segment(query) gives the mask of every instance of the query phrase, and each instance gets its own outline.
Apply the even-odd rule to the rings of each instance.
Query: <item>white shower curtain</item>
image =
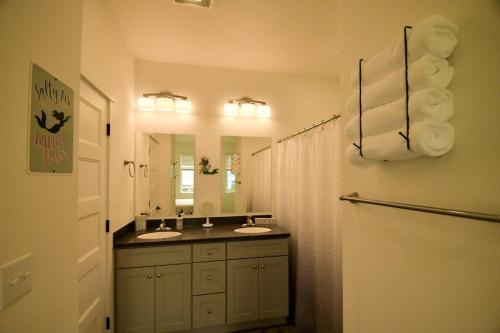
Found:
[[[272,208],[271,203],[271,149],[266,149],[250,157],[250,168],[251,175],[250,182],[251,182],[248,195],[247,211],[252,212],[270,212]]]
[[[298,333],[321,332],[335,332],[338,323],[334,323],[334,303],[334,290],[339,287],[334,285],[336,271],[335,262],[339,256],[335,247],[338,192],[337,176],[339,160],[339,131],[332,120],[331,122],[279,144],[278,171],[278,188],[277,219],[279,224],[291,232],[292,299],[295,298],[295,324]]]

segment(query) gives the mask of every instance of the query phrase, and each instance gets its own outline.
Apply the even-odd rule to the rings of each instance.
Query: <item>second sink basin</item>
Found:
[[[182,233],[174,231],[164,231],[160,232],[154,232],[142,234],[138,236],[136,238],[149,240],[156,239],[163,239],[175,237],[182,235]]]
[[[238,228],[234,230],[235,232],[242,233],[247,233],[251,234],[258,233],[264,233],[268,232],[272,230],[271,228],[263,227],[241,227],[243,228]]]

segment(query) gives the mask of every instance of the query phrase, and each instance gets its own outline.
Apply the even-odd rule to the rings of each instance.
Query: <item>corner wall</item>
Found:
[[[341,217],[343,228],[344,302],[344,332],[444,333],[469,332],[495,333],[500,331],[500,225],[497,224],[368,205],[343,203]],[[411,25],[432,14],[444,15],[460,25],[459,44],[450,60],[456,71],[450,90],[454,93],[455,115],[451,121],[456,131],[456,144],[451,152],[441,158],[422,158],[412,161],[379,163],[367,169],[356,168],[346,160],[342,161],[342,192],[346,194],[355,191],[368,198],[500,214],[500,156],[498,152],[500,113],[498,62],[500,58],[500,2],[490,0],[468,1],[409,1],[383,0],[374,2],[358,0],[341,0],[339,8],[342,101],[346,100],[349,94],[349,74],[358,58],[371,56],[390,43],[401,38],[403,25]],[[343,112],[342,124],[351,117]],[[343,148],[352,143],[343,137]]]
[[[128,170],[123,165],[123,160],[134,160],[134,91],[134,60],[130,53],[121,39],[118,31],[114,25],[105,1],[95,0],[85,0],[83,8],[83,23],[82,34],[81,73],[103,92],[112,100],[110,113],[111,135],[109,142],[109,217],[111,221],[111,233],[133,220],[134,215],[133,206],[133,178],[129,177]]]
[[[30,83],[30,61],[36,62],[74,90],[75,104],[73,123],[76,138],[78,134],[78,105],[79,91],[82,3],[78,0],[59,1],[55,0],[37,1],[15,0],[2,0],[0,4],[0,71],[1,75],[0,96],[2,103],[2,130],[0,134],[1,149],[3,160],[0,165],[1,189],[0,209],[2,213],[0,237],[0,265],[29,252],[33,253],[32,291],[0,312],[0,333],[48,333],[59,332],[70,333],[77,332],[77,250],[77,179],[76,160],[78,144],[76,139],[74,153],[74,173],[70,175],[28,175],[27,170],[28,123]]]

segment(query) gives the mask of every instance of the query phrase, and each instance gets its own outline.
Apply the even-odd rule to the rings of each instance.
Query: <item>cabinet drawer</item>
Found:
[[[151,247],[128,249],[121,249],[117,250],[116,260],[117,268],[140,267],[175,264],[190,263],[191,261],[191,245],[182,245],[178,246]]]
[[[215,262],[195,263],[193,265],[193,295],[199,295],[208,294],[225,292],[226,286],[226,261],[216,261]]]
[[[200,262],[222,260],[226,259],[226,243],[206,243],[204,244],[197,244],[193,245],[193,262]]]
[[[224,325],[226,321],[226,293],[221,293],[217,294],[198,296],[193,296],[193,328],[198,328],[221,325]]]
[[[259,257],[278,256],[288,255],[288,239],[272,239],[270,240],[240,241],[236,242],[228,242],[227,245],[228,259],[253,258]]]

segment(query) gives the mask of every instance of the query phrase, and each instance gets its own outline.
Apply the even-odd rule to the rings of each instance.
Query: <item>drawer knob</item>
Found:
[[[210,314],[214,311],[210,308],[208,308],[207,311],[208,314]]]
[[[259,266],[255,265],[254,264],[253,269],[257,269],[257,267]]]
[[[161,278],[161,274],[159,272],[157,275],[158,278]]]
[[[209,250],[207,251],[208,255],[212,255],[212,250]]]
[[[152,274],[148,274],[147,276],[150,280],[153,276]]]
[[[266,268],[265,267],[264,263],[263,265],[262,263],[260,267],[262,268],[260,269],[262,269]]]
[[[212,277],[210,274],[208,277],[207,275],[207,280],[210,281],[212,281]]]

